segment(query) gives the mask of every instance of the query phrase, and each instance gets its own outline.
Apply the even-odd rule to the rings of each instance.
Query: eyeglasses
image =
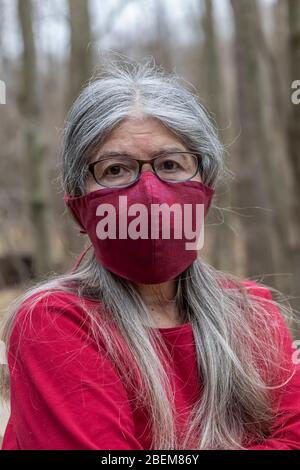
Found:
[[[139,160],[122,155],[104,158],[87,165],[88,170],[92,175],[96,183],[105,187],[125,187],[130,185],[139,179],[142,167],[145,163],[149,163],[157,177],[161,180],[173,183],[188,181],[196,176],[201,166],[201,158],[199,154],[182,151],[178,152],[166,152],[150,160]]]

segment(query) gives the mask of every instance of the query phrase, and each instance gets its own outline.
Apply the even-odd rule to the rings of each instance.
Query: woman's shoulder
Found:
[[[287,307],[283,302],[277,300],[277,295],[273,296],[271,287],[262,284],[251,280],[243,280],[243,286],[245,287],[247,292],[251,297],[256,299],[255,305],[258,305],[263,308],[263,313],[265,321],[267,321],[269,326],[273,327],[272,332],[274,336],[274,343],[278,338],[279,344],[278,342],[279,347],[284,347],[290,357],[294,349],[293,342],[293,336],[292,332],[293,328],[293,321],[295,321],[295,316],[291,307],[287,303]],[[275,289],[276,294],[279,292]],[[262,323],[258,323],[259,326]]]
[[[232,276],[228,276],[228,278],[220,280],[222,285],[225,289],[235,289],[242,290],[246,293],[252,296],[256,296],[261,297],[265,299],[272,300],[272,293],[270,287],[259,282],[245,278],[243,279],[238,279]]]
[[[99,309],[100,303],[78,296],[75,292],[58,289],[44,289],[29,295],[21,301],[15,311],[12,323],[11,334],[11,340],[16,339],[20,336],[27,339],[46,339],[47,335],[51,336],[55,334],[59,338],[67,334],[74,334],[79,331],[88,333],[88,328],[89,316],[86,310],[93,308]]]
[[[287,332],[289,329],[288,323],[291,321],[293,314],[289,307],[285,307],[283,303],[277,299],[277,295],[273,295],[272,291],[274,290],[278,295],[278,291],[269,286],[254,280],[244,279],[236,281],[236,278],[232,281],[231,279],[225,284],[227,288],[233,288],[247,296],[247,305],[251,305],[253,312],[257,312],[257,309],[263,309],[263,315],[275,328],[279,327]]]
[[[251,280],[247,279],[243,279],[241,283],[242,285],[246,290],[248,294],[257,296],[262,297],[266,299],[272,300],[272,293],[270,287],[256,281]]]

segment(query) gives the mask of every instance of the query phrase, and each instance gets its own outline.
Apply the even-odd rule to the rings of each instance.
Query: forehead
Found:
[[[129,118],[121,122],[106,138],[100,148],[101,151],[112,150],[120,151],[133,150],[138,148],[140,151],[159,150],[162,145],[173,144],[178,144],[180,148],[184,148],[184,145],[181,139],[168,129],[157,119],[148,117],[150,118]]]

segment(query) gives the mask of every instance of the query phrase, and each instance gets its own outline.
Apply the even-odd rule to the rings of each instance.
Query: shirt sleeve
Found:
[[[274,303],[267,303],[268,306],[271,310],[272,318],[274,314],[274,320],[280,325],[280,335],[282,340],[283,352],[283,363],[288,375],[292,377],[287,383],[282,386],[276,394],[275,409],[277,418],[275,420],[272,433],[269,438],[260,444],[254,445],[247,448],[249,450],[300,450],[300,362],[297,358],[297,351],[293,345],[293,340],[284,318]],[[271,301],[273,296],[268,288],[259,286],[252,287],[249,282],[249,287],[253,293]]]
[[[119,450],[143,449],[134,434],[134,423],[126,390],[112,362],[107,356],[105,350],[101,351],[89,334],[86,320],[76,303],[61,293],[54,293],[36,303],[30,316],[26,302],[19,309],[13,329],[8,355],[11,389],[11,413],[10,424],[13,428],[16,440],[20,449],[75,450],[80,449]]]

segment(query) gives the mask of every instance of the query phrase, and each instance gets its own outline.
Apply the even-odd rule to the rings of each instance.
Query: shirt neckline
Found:
[[[150,328],[157,331],[158,331],[163,334],[173,334],[182,332],[187,331],[192,329],[191,322],[186,322],[182,324],[173,327],[169,327],[163,328],[165,327],[155,328]]]

